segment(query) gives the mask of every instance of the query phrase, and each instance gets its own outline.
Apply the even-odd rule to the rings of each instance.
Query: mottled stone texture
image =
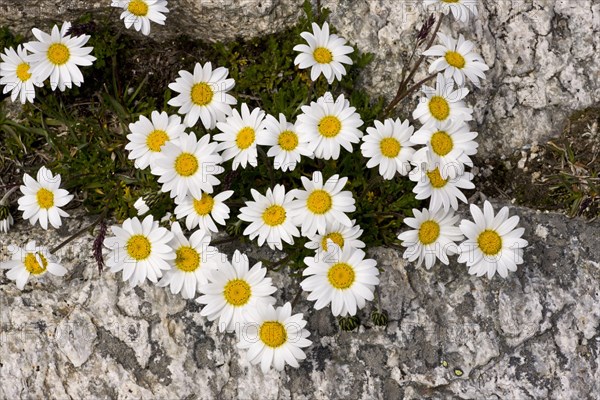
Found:
[[[463,265],[439,266],[429,271],[405,264],[397,250],[381,248],[369,251],[382,267],[381,302],[391,317],[387,328],[373,327],[367,317],[376,304],[371,304],[361,315],[364,325],[359,332],[339,332],[329,309],[313,311],[303,295],[297,309],[307,312],[313,343],[307,350],[308,359],[297,370],[288,368],[282,373],[272,371],[264,376],[259,368],[249,365],[235,347],[234,336],[217,333],[216,326],[199,316],[199,306],[148,284],[134,289],[120,282],[121,276],[106,272],[100,277],[91,255],[92,237],[81,238],[61,254],[69,272],[64,279],[49,277],[44,284],[29,284],[22,293],[1,273],[0,282],[0,399],[34,398],[207,399],[351,399],[446,399],[450,398],[555,399],[583,399],[600,392],[600,247],[596,246],[600,224],[519,208],[510,210],[520,216],[531,246],[525,250],[526,263],[506,280],[470,277]],[[1,259],[6,258],[5,244],[35,238],[54,245],[64,238],[66,231],[47,233],[20,222],[2,242]],[[297,292],[296,283],[273,272],[280,299],[291,300]],[[72,218],[68,224],[73,229],[80,223]],[[256,249],[242,248],[257,258]]]
[[[600,64],[597,59],[600,48],[600,3],[595,0],[502,0],[479,2],[480,16],[468,25],[451,22],[449,17],[441,28],[443,32],[457,36],[459,32],[477,43],[477,49],[491,67],[488,81],[467,100],[475,107],[475,118],[480,136],[481,152],[486,155],[510,155],[516,149],[543,140],[560,131],[571,113],[598,103],[600,99]],[[391,98],[395,92],[399,74],[418,29],[426,14],[421,0],[322,0],[322,4],[332,10],[331,20],[343,35],[364,51],[372,52],[377,56],[364,76],[364,86],[373,93]],[[280,30],[294,23],[302,13],[302,0],[179,0],[168,2],[171,9],[166,28],[154,25],[152,36],[159,40],[183,33],[209,41],[255,36]],[[3,0],[0,4],[0,25],[8,25],[25,34],[33,27],[48,28],[50,21],[72,19],[90,10],[99,18],[108,15],[110,1],[96,1],[68,0],[59,2],[46,0]],[[404,117],[409,116],[416,103],[416,98],[400,107]],[[119,12],[115,8],[111,16],[117,23]]]

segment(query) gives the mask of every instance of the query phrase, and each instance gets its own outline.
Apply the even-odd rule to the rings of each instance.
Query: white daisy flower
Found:
[[[221,154],[224,161],[233,159],[232,169],[236,170],[239,165],[246,169],[247,163],[256,168],[257,164],[257,138],[268,134],[266,130],[264,121],[265,117],[265,112],[257,108],[250,111],[246,103],[241,104],[241,114],[235,109],[225,122],[218,122],[217,127],[222,133],[214,135],[214,140],[219,142],[218,151],[223,151]]]
[[[325,254],[318,254],[314,257],[307,257],[303,260],[308,267],[303,271],[303,275],[308,277],[301,282],[302,289],[309,292],[308,301],[315,301],[314,307],[318,310],[327,306],[331,303],[332,312],[334,316],[356,315],[358,309],[362,309],[365,305],[367,300],[371,301],[374,297],[373,293],[375,286],[379,284],[377,264],[375,260],[365,258],[365,251],[347,246],[342,250],[331,240],[328,245],[329,249]]]
[[[413,156],[413,162],[417,165],[421,165],[424,163],[431,167],[435,166],[439,169],[442,179],[455,178],[463,174],[466,166],[473,167],[473,162],[469,156],[477,154],[478,144],[473,140],[478,136],[477,132],[472,132],[467,124],[459,120],[457,121],[449,121],[424,126],[416,132],[411,138],[411,142],[415,144],[426,145],[415,152]]]
[[[138,216],[142,216],[147,213],[148,213],[150,209],[149,208],[146,202],[143,198],[144,197],[139,197],[134,204],[134,208],[137,210],[137,214]]]
[[[51,171],[42,166],[37,173],[37,180],[34,180],[29,174],[24,174],[24,181],[25,185],[21,185],[20,189],[24,196],[18,199],[18,209],[23,212],[23,219],[28,219],[33,226],[38,220],[43,229],[48,229],[48,221],[54,228],[58,228],[62,225],[61,217],[66,217],[70,215],[60,208],[66,205],[72,200],[74,196],[69,194],[68,191],[59,188],[61,182],[61,178],[60,174],[53,175]]]
[[[209,278],[210,284],[200,285],[200,292],[204,294],[195,301],[206,306],[201,311],[201,315],[206,317],[211,321],[219,319],[218,326],[220,331],[232,332],[241,330],[247,320],[247,310],[255,308],[264,308],[267,304],[275,304],[275,299],[271,295],[277,290],[272,284],[271,278],[266,278],[267,269],[262,267],[260,262],[256,263],[253,267],[249,269],[249,260],[247,256],[236,250],[230,264],[226,263],[216,271],[211,271]]]
[[[210,142],[210,135],[205,135],[198,140],[192,131],[190,134],[182,133],[178,143],[167,142],[155,162],[155,166],[152,170],[153,174],[159,176],[158,182],[163,184],[161,190],[165,192],[170,192],[170,197],[177,197],[181,202],[188,193],[197,198],[201,198],[202,192],[213,193],[213,187],[221,183],[215,175],[222,173],[224,170],[220,165],[222,158],[217,152],[217,143]]]
[[[177,219],[186,218],[186,226],[188,230],[192,230],[197,227],[205,231],[210,235],[212,233],[218,233],[218,229],[215,223],[225,226],[226,220],[230,218],[230,210],[228,206],[224,204],[224,201],[230,198],[234,193],[234,191],[228,190],[213,196],[207,193],[203,193],[198,198],[188,194],[181,202],[176,199],[177,206],[174,211]]]
[[[327,226],[331,226],[336,221],[345,226],[352,227],[352,222],[345,213],[355,211],[355,201],[350,191],[342,191],[348,179],[345,177],[341,178],[337,175],[333,175],[325,183],[322,174],[318,171],[314,171],[311,181],[305,177],[301,178],[305,190],[296,190],[295,195],[297,200],[293,201],[290,207],[293,218],[297,226],[301,226],[302,236],[309,237],[313,237],[317,232],[323,235],[327,233]]]
[[[326,21],[321,29],[316,23],[312,23],[313,33],[307,32],[302,32],[301,35],[309,45],[304,44],[296,45],[293,50],[301,53],[295,58],[294,63],[301,69],[311,68],[311,79],[315,82],[322,73],[330,85],[335,79],[341,80],[342,76],[346,75],[346,70],[343,64],[352,65],[352,61],[347,55],[355,50],[351,47],[346,45],[347,41],[343,38],[329,32],[329,26]]]
[[[463,87],[454,90],[455,85],[453,79],[446,79],[441,73],[437,75],[436,89],[423,85],[422,90],[427,97],[421,99],[419,104],[413,113],[413,119],[419,119],[422,124],[428,124],[443,122],[450,120],[457,120],[468,121],[472,120],[472,116],[473,110],[462,100],[470,91]]]
[[[302,106],[303,114],[299,115],[297,121],[297,130],[306,136],[309,143],[309,150],[314,153],[316,157],[327,160],[332,159],[338,159],[341,146],[349,152],[353,152],[352,143],[358,143],[363,134],[358,128],[364,124],[355,107],[350,107],[350,103],[341,94],[334,103],[332,94],[328,92],[316,102],[311,102],[310,106]]]
[[[236,85],[234,79],[228,78],[228,69],[221,67],[217,68],[213,71],[211,62],[207,62],[204,66],[196,62],[193,74],[189,72],[181,70],[175,82],[169,84],[168,87],[180,95],[169,100],[168,104],[179,108],[179,114],[185,114],[184,123],[189,127],[193,127],[200,118],[205,129],[214,129],[217,122],[222,121],[232,112],[231,105],[237,104],[236,99],[227,93]]]
[[[137,217],[126,219],[121,226],[111,226],[112,233],[116,236],[105,238],[104,245],[111,250],[105,257],[106,265],[115,273],[123,270],[123,281],[129,280],[131,288],[141,284],[147,279],[154,283],[158,283],[158,278],[162,277],[163,271],[171,268],[169,261],[174,260],[177,256],[168,243],[173,239],[173,234],[167,229],[159,226],[159,222],[154,220],[152,215],[147,215],[141,223]]]
[[[448,255],[453,255],[458,253],[458,245],[455,243],[465,238],[459,228],[455,225],[461,217],[455,216],[453,211],[447,211],[439,210],[435,212],[431,212],[427,209],[419,210],[413,209],[414,218],[405,218],[404,223],[414,229],[401,233],[397,238],[402,241],[402,246],[407,247],[403,255],[404,258],[411,262],[417,261],[416,267],[420,267],[424,260],[427,269],[431,269],[435,263],[437,257],[443,264],[448,265],[449,263]]]
[[[293,171],[300,161],[302,156],[313,158],[313,154],[309,148],[308,138],[304,135],[298,132],[293,123],[288,123],[285,115],[279,113],[279,121],[270,115],[267,115],[264,123],[266,130],[265,134],[261,135],[257,138],[257,145],[271,146],[266,155],[274,158],[274,168],[284,171]]]
[[[191,299],[195,297],[197,289],[200,285],[207,284],[209,271],[217,269],[222,265],[221,260],[221,255],[216,248],[210,245],[210,235],[201,229],[194,232],[189,239],[185,237],[178,222],[174,222],[171,227],[171,231],[173,238],[169,245],[175,252],[176,258],[170,261],[172,268],[166,272],[156,286],[163,287],[170,286],[170,290],[173,295],[181,292],[183,298],[187,299]]]
[[[129,128],[132,133],[127,135],[129,142],[124,148],[130,151],[128,158],[135,161],[135,167],[141,169],[152,166],[166,143],[170,141],[176,143],[180,135],[185,132],[186,126],[181,123],[181,117],[174,115],[170,116],[165,112],[152,111],[150,119],[142,115],[137,122],[129,124]]]
[[[89,66],[97,59],[89,54],[93,47],[82,47],[89,41],[90,35],[71,36],[67,34],[71,26],[70,22],[64,22],[60,30],[55,24],[50,35],[35,28],[31,31],[38,40],[27,43],[23,45],[30,53],[25,60],[31,64],[31,72],[35,79],[41,82],[49,78],[52,91],[58,87],[62,92],[73,85],[80,86],[84,79],[78,66]]]
[[[163,14],[169,12],[166,0],[113,0],[111,4],[112,7],[122,8],[124,11],[120,14],[120,19],[124,20],[125,26],[128,30],[132,25],[136,31],[141,31],[145,35],[149,35],[151,28],[151,21],[161,25],[165,25],[166,16]]]
[[[470,12],[476,17],[478,16],[477,5],[478,0],[424,0],[424,5],[427,6],[434,4],[440,6],[444,14],[448,14],[451,10],[455,19],[462,22],[467,23],[470,17]]]
[[[483,211],[475,205],[470,205],[470,211],[475,222],[462,220],[459,227],[467,239],[460,246],[460,254],[457,262],[465,263],[469,268],[469,274],[480,276],[486,275],[491,279],[497,271],[502,278],[508,277],[508,271],[516,271],[518,265],[523,263],[523,250],[529,243],[522,236],[525,228],[515,228],[519,222],[519,216],[508,217],[509,213],[508,207],[503,207],[495,216],[492,205],[485,200]]]
[[[294,198],[294,190],[286,193],[283,185],[277,185],[272,189],[268,188],[265,197],[254,189],[251,189],[251,193],[254,200],[245,202],[246,206],[241,208],[238,218],[243,221],[250,222],[250,225],[244,230],[243,234],[248,235],[251,241],[258,236],[258,243],[260,247],[266,242],[271,249],[277,249],[282,250],[282,240],[289,244],[293,245],[294,241],[293,237],[299,237],[300,233],[296,226],[292,221],[290,206]]]
[[[32,74],[30,70],[30,64],[27,60],[28,53],[20,44],[15,51],[12,47],[7,49],[0,56],[3,62],[0,65],[0,85],[4,85],[3,94],[11,92],[11,99],[14,103],[18,98],[23,105],[28,101],[33,103],[35,96],[35,86],[42,87],[43,83],[37,80]]]
[[[431,64],[429,70],[430,73],[444,71],[445,78],[453,78],[456,83],[462,87],[465,83],[465,78],[469,79],[475,86],[480,87],[480,79],[485,79],[485,71],[490,69],[483,61],[482,57],[473,51],[474,43],[465,39],[460,33],[458,41],[440,32],[437,34],[443,45],[435,45],[423,53],[423,55],[433,57],[440,57]]]
[[[18,288],[22,291],[30,276],[40,277],[49,272],[54,275],[63,277],[67,271],[60,263],[60,260],[49,252],[47,248],[43,246],[36,246],[36,241],[29,241],[24,248],[14,245],[8,246],[8,251],[13,254],[11,260],[0,263],[0,269],[10,269],[6,274],[8,279],[15,281]]]
[[[292,315],[291,303],[287,302],[284,306],[275,308],[270,303],[262,308],[249,309],[247,313],[247,323],[239,337],[238,349],[247,349],[246,358],[252,364],[261,364],[261,368],[264,374],[273,366],[277,370],[282,371],[287,364],[295,368],[299,367],[298,360],[303,360],[307,357],[302,349],[313,344],[307,338],[310,334],[305,328],[307,323],[304,319],[302,313]]]
[[[352,220],[352,226],[349,227],[342,224],[338,221],[334,221],[330,224],[327,225],[326,232],[323,234],[317,234],[309,239],[311,240],[304,245],[307,248],[325,252],[328,251],[327,244],[329,240],[332,241],[341,248],[348,246],[355,248],[364,248],[366,244],[359,239],[363,232],[359,225],[356,225],[356,221]]]
[[[457,211],[458,207],[458,199],[467,204],[467,199],[460,189],[474,189],[475,187],[472,182],[473,176],[470,172],[465,172],[461,175],[451,179],[443,179],[438,168],[429,169],[426,164],[422,164],[413,169],[409,174],[409,179],[418,184],[412,189],[416,195],[416,199],[421,200],[430,198],[430,203],[429,208],[430,212],[434,212],[442,208],[447,211],[451,208]]]
[[[363,142],[361,145],[361,151],[364,157],[370,159],[367,163],[367,168],[373,168],[379,165],[379,173],[384,179],[391,180],[398,172],[403,176],[407,175],[412,168],[410,162],[415,151],[412,147],[413,145],[410,140],[414,130],[407,119],[403,122],[399,119],[395,120],[387,119],[382,124],[379,120],[374,122],[375,128],[371,127],[367,128],[367,135],[363,137]]]

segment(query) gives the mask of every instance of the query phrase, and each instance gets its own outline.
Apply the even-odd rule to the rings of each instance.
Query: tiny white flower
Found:
[[[299,115],[296,124],[298,132],[306,136],[309,143],[309,151],[314,152],[315,157],[327,160],[331,159],[338,160],[340,153],[340,146],[349,152],[353,152],[352,143],[358,143],[363,134],[358,128],[364,124],[355,107],[351,107],[349,102],[341,94],[334,102],[332,93],[327,92],[315,102],[311,102],[310,106],[302,106],[303,114]]]
[[[171,268],[169,262],[177,257],[168,243],[173,239],[173,234],[167,229],[159,226],[159,222],[154,220],[152,215],[147,215],[141,223],[137,217],[126,219],[121,226],[111,226],[112,233],[116,236],[108,237],[104,240],[104,245],[111,251],[105,256],[106,264],[113,273],[123,271],[123,281],[129,280],[132,287],[142,284],[147,279],[154,283],[158,283],[158,278],[162,277],[163,271]]]
[[[24,181],[25,185],[21,185],[20,189],[24,196],[18,199],[18,209],[23,212],[23,219],[28,219],[33,226],[38,220],[43,229],[48,229],[48,221],[55,228],[59,228],[62,224],[61,217],[66,217],[70,215],[60,208],[66,205],[72,200],[74,196],[69,194],[66,190],[59,188],[61,183],[61,178],[60,174],[53,175],[51,171],[42,166],[37,173],[37,180],[34,180],[29,174],[24,174]]]
[[[421,200],[430,198],[429,211],[434,212],[442,208],[447,212],[451,207],[454,211],[458,209],[458,199],[467,204],[467,199],[460,189],[474,189],[475,185],[471,182],[474,176],[469,172],[464,172],[460,175],[452,179],[448,178],[446,179],[442,178],[439,168],[429,168],[425,162],[424,164],[418,166],[410,172],[409,179],[418,184],[412,189],[416,195],[416,199]]]
[[[8,233],[10,227],[14,224],[14,220],[10,212],[9,199],[13,192],[19,188],[15,186],[6,193],[0,200],[0,232]]]
[[[462,22],[467,23],[470,18],[471,12],[475,17],[478,16],[477,6],[478,0],[424,0],[424,5],[427,6],[435,4],[436,5],[441,5],[443,14],[448,14],[451,10],[455,19]]]
[[[18,288],[22,291],[30,276],[40,277],[49,272],[54,275],[59,276],[64,276],[67,271],[60,263],[60,260],[49,252],[47,248],[42,246],[36,246],[36,241],[29,241],[24,248],[14,245],[9,246],[8,249],[12,254],[11,260],[0,263],[0,269],[10,269],[6,274],[8,279],[15,281]]]
[[[435,263],[436,258],[440,260],[443,264],[448,265],[449,263],[448,255],[453,255],[458,253],[458,246],[456,243],[464,238],[459,228],[455,225],[460,218],[457,214],[455,217],[453,210],[445,211],[441,209],[435,212],[425,209],[421,210],[413,209],[414,218],[405,218],[403,222],[413,229],[402,233],[397,238],[402,241],[402,246],[407,247],[402,257],[412,262],[417,260],[416,266],[420,267],[424,260],[427,269],[430,269]]]
[[[124,11],[120,14],[120,19],[124,20],[125,25],[128,30],[132,25],[136,31],[141,31],[145,35],[149,35],[151,28],[150,22],[154,22],[163,26],[167,17],[163,14],[169,12],[166,0],[113,0],[111,4],[112,7],[122,8]]]
[[[31,64],[31,72],[35,79],[41,82],[49,77],[52,90],[58,88],[62,91],[75,85],[80,86],[84,79],[78,66],[89,66],[97,59],[93,56],[89,55],[93,49],[92,47],[82,47],[89,41],[90,35],[71,36],[67,34],[72,24],[65,21],[60,29],[55,24],[50,35],[35,28],[31,31],[38,40],[27,43],[23,45],[30,53],[25,60]]]
[[[314,171],[311,181],[305,177],[301,178],[305,190],[296,190],[295,195],[297,200],[293,201],[291,205],[292,215],[295,221],[296,225],[301,226],[302,235],[306,237],[312,237],[317,233],[326,235],[327,227],[337,221],[345,226],[352,227],[352,222],[346,214],[348,212],[353,212],[356,210],[355,201],[350,191],[342,191],[349,178],[344,177],[340,178],[339,175],[333,175],[325,182],[320,171]]]
[[[5,50],[0,56],[3,62],[0,65],[0,85],[4,85],[3,94],[11,92],[11,99],[14,103],[18,98],[23,105],[28,101],[33,103],[35,96],[35,86],[41,87],[44,84],[33,76],[30,69],[30,64],[27,60],[28,53],[20,44],[15,51],[12,47]]]
[[[375,128],[369,127],[367,130],[368,135],[364,136],[361,150],[364,157],[370,159],[367,163],[367,168],[373,168],[379,165],[379,173],[385,180],[392,180],[397,172],[404,176],[408,174],[412,167],[410,163],[415,152],[412,146],[410,139],[414,129],[406,119],[403,123],[400,119],[395,120],[387,119],[382,124],[379,120],[374,122]]]
[[[246,206],[241,208],[238,218],[243,221],[250,222],[250,225],[244,230],[243,234],[248,235],[251,241],[258,236],[258,243],[260,247],[266,242],[271,249],[277,249],[282,250],[282,240],[289,244],[293,245],[294,241],[293,237],[297,237],[301,234],[292,220],[290,209],[290,205],[294,197],[293,191],[286,193],[283,185],[277,185],[272,189],[269,188],[264,196],[254,189],[250,189],[254,201],[246,201]]]
[[[177,205],[175,209],[176,219],[186,218],[186,226],[188,230],[192,230],[197,227],[211,234],[219,232],[215,222],[222,226],[226,225],[226,220],[230,218],[230,209],[224,202],[234,194],[234,191],[225,191],[213,196],[207,193],[203,193],[198,197],[188,195],[181,200],[176,199]]]
[[[149,208],[143,197],[139,197],[134,204],[135,209],[136,208],[138,216],[142,216],[147,213],[149,212]]]
[[[210,283],[200,286],[200,292],[204,294],[195,300],[199,303],[205,305],[201,311],[201,315],[207,317],[211,322],[219,318],[218,327],[220,332],[226,331],[231,332],[235,331],[239,332],[247,321],[247,310],[254,308],[262,308],[275,303],[275,299],[271,295],[277,290],[272,284],[271,278],[266,278],[267,269],[262,267],[260,261],[249,269],[249,260],[247,256],[236,250],[230,263],[228,262],[217,270],[212,270],[209,276]]]
[[[310,292],[307,299],[311,301],[315,301],[314,308],[318,310],[331,304],[332,314],[338,316],[356,315],[357,311],[365,306],[366,302],[374,299],[374,289],[379,283],[377,264],[375,260],[365,258],[365,251],[346,246],[342,251],[333,241],[329,241],[328,246],[329,250],[324,253],[319,252],[315,257],[307,257],[303,260],[308,267],[303,272],[303,276],[307,277],[300,283],[303,290]]]
[[[423,85],[422,90],[425,95],[421,100],[413,114],[413,119],[419,119],[422,124],[431,124],[443,122],[450,120],[457,120],[468,121],[472,120],[472,116],[473,110],[465,104],[462,99],[469,93],[468,89],[461,87],[455,90],[455,83],[451,78],[446,80],[441,73],[437,75],[436,89]]]
[[[194,126],[200,118],[205,129],[214,129],[217,122],[222,121],[232,112],[231,105],[238,103],[235,98],[227,93],[235,86],[235,80],[227,77],[229,72],[227,68],[220,67],[213,70],[211,62],[207,62],[204,66],[196,62],[193,73],[181,70],[175,82],[169,84],[168,87],[180,95],[169,100],[168,104],[179,108],[179,114],[185,114],[184,123],[189,127]]]
[[[274,168],[284,171],[293,171],[300,161],[302,156],[312,158],[313,154],[310,150],[307,136],[299,132],[296,128],[294,124],[287,122],[285,115],[279,113],[279,121],[270,115],[266,116],[265,124],[266,132],[257,138],[257,145],[271,146],[266,155],[274,158]]]
[[[329,32],[329,26],[326,21],[321,28],[315,23],[312,23],[313,32],[302,32],[301,35],[309,45],[304,44],[296,45],[293,50],[301,53],[295,58],[294,63],[301,69],[311,68],[311,79],[315,82],[322,73],[330,85],[335,79],[341,80],[342,76],[346,75],[346,70],[343,64],[352,65],[352,61],[347,55],[354,51],[352,47],[346,45],[347,41],[343,38]]]
[[[291,303],[287,302],[283,307],[274,308],[270,303],[260,308],[250,308],[247,313],[247,321],[239,337],[238,349],[247,349],[246,358],[253,364],[261,364],[261,369],[265,374],[272,365],[276,370],[282,371],[287,364],[295,368],[299,367],[298,360],[304,360],[306,356],[302,348],[308,347],[312,342],[306,338],[311,334],[305,328],[307,323],[304,319],[302,313],[292,315]]]
[[[523,263],[523,250],[529,243],[521,237],[524,233],[524,228],[516,228],[519,222],[519,216],[508,217],[509,213],[508,207],[503,207],[495,216],[492,205],[485,200],[483,211],[475,205],[470,205],[470,212],[475,222],[462,220],[459,227],[467,239],[460,245],[460,254],[457,262],[465,263],[469,268],[469,274],[480,276],[486,275],[491,279],[497,271],[502,278],[507,278],[509,271],[515,272],[518,265]]]

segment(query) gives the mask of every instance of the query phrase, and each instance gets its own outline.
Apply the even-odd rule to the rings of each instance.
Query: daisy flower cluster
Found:
[[[11,99],[14,103],[17,99],[23,104],[29,102],[33,103],[35,96],[35,88],[43,86],[45,80],[49,80],[51,89],[63,91],[67,88],[71,89],[73,85],[80,86],[84,79],[79,66],[90,66],[97,59],[89,53],[94,49],[85,45],[91,37],[87,34],[72,36],[69,32],[71,28],[71,22],[64,22],[60,29],[56,24],[52,29],[50,35],[34,27],[32,32],[36,40],[17,46],[16,50],[12,47],[4,50],[0,55],[0,86],[3,86],[3,94],[11,92]]]

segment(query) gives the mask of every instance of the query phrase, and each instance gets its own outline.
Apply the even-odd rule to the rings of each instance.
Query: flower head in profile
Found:
[[[423,85],[422,90],[425,96],[413,112],[413,118],[418,119],[423,124],[429,124],[442,123],[451,120],[456,120],[468,121],[472,120],[472,116],[473,110],[467,106],[463,99],[470,91],[463,87],[455,89],[455,82],[451,79],[445,79],[442,73],[438,74],[435,88]]]
[[[137,217],[126,219],[121,226],[113,225],[111,229],[114,236],[108,237],[104,240],[104,246],[111,250],[105,257],[106,264],[113,273],[123,271],[123,281],[129,281],[132,288],[141,284],[147,279],[156,284],[163,275],[163,271],[171,269],[170,261],[176,259],[176,254],[169,244],[173,238],[173,234],[165,228],[159,226],[159,222],[154,220],[153,215],[147,215],[142,222]]]
[[[346,40],[334,34],[329,34],[329,26],[326,21],[321,28],[315,23],[312,24],[313,32],[304,32],[300,34],[306,40],[307,44],[300,44],[295,46],[293,50],[301,53],[295,59],[293,63],[303,69],[311,68],[311,79],[315,82],[322,73],[330,85],[335,79],[341,80],[342,76],[346,74],[346,70],[343,64],[352,65],[352,60],[346,55],[353,52],[353,48],[346,45]]]
[[[218,319],[219,331],[231,332],[240,330],[247,321],[247,310],[255,308],[263,308],[276,302],[271,295],[277,290],[272,284],[271,278],[266,277],[267,270],[259,262],[249,269],[249,260],[247,256],[236,250],[232,258],[231,263],[227,262],[217,270],[211,271],[209,278],[210,283],[200,286],[200,292],[204,294],[197,298],[197,302],[205,305],[201,311],[201,315],[206,317],[211,321]]]
[[[65,21],[60,29],[55,25],[49,35],[36,28],[32,29],[33,35],[39,40],[26,43],[23,45],[30,53],[25,60],[31,64],[31,73],[36,80],[41,82],[50,77],[50,85],[52,90],[58,89],[62,91],[75,85],[80,86],[84,79],[78,66],[90,66],[96,58],[90,55],[93,47],[82,47],[91,39],[89,35],[72,36],[67,33],[71,27],[71,23]]]
[[[340,153],[341,146],[349,152],[353,151],[352,144],[359,142],[363,134],[358,128],[364,124],[355,107],[351,107],[349,101],[345,99],[344,95],[340,95],[334,102],[332,93],[327,92],[315,102],[307,106],[302,106],[303,114],[298,116],[297,131],[306,136],[309,143],[308,147],[310,151],[314,153],[315,157],[327,160],[331,159],[338,160]]]
[[[270,303],[263,307],[250,308],[247,312],[247,321],[241,332],[238,348],[248,350],[246,354],[247,359],[251,364],[261,364],[261,369],[265,374],[273,366],[277,371],[282,371],[286,364],[295,368],[299,367],[298,360],[303,360],[307,357],[302,349],[308,347],[312,342],[306,338],[311,334],[305,329],[306,323],[302,313],[292,315],[291,303],[287,302],[283,307],[274,308]]]
[[[175,211],[177,219],[185,218],[186,228],[191,231],[197,227],[205,231],[210,235],[220,231],[215,223],[223,226],[226,225],[226,220],[230,218],[230,209],[224,202],[234,194],[234,191],[228,190],[215,195],[203,192],[199,197],[188,195],[182,200],[176,200],[177,205]]]
[[[432,5],[441,6],[441,10],[444,14],[448,14],[451,11],[455,19],[462,22],[467,23],[470,18],[470,14],[473,14],[474,16],[478,16],[477,6],[478,0],[424,0],[424,5],[427,6]]]
[[[246,206],[241,208],[238,218],[243,221],[250,222],[250,225],[244,230],[243,234],[248,235],[251,241],[257,236],[259,246],[261,246],[266,242],[271,249],[277,249],[282,250],[282,240],[289,244],[294,244],[294,237],[300,236],[300,232],[292,221],[290,206],[294,198],[294,191],[286,193],[284,185],[276,185],[273,189],[269,188],[264,196],[257,191],[251,188],[251,193],[254,201],[246,201]]]
[[[180,94],[169,100],[168,104],[179,108],[178,112],[185,115],[184,122],[188,127],[194,126],[199,118],[206,129],[214,129],[217,122],[222,121],[232,112],[231,105],[237,104],[237,100],[227,93],[236,85],[234,79],[227,78],[229,71],[223,67],[212,69],[212,64],[208,62],[203,65],[196,63],[193,73],[183,70],[179,71],[179,77],[167,87]]]
[[[16,51],[12,47],[4,50],[6,51],[0,55],[2,61],[0,64],[0,85],[4,85],[3,94],[11,92],[11,99],[14,103],[18,98],[22,104],[29,102],[33,103],[35,96],[35,86],[43,86],[42,82],[32,75],[30,62],[26,61],[28,54],[26,50],[20,45],[18,45]]]
[[[64,276],[67,271],[60,263],[60,260],[49,252],[47,248],[42,246],[36,246],[36,241],[29,241],[24,248],[14,245],[9,246],[8,249],[12,256],[11,260],[0,263],[0,269],[9,269],[6,275],[8,279],[15,281],[18,288],[22,290],[31,276],[38,278],[49,272],[54,275],[59,276]]]
[[[10,209],[10,204],[9,199],[13,192],[15,192],[18,188],[15,186],[6,193],[0,200],[0,232],[7,233],[10,229],[13,224],[14,224],[14,220],[11,214]]]
[[[433,73],[434,71],[443,72],[446,79],[453,78],[459,87],[465,84],[466,79],[470,80],[475,86],[480,87],[480,79],[485,79],[485,73],[489,68],[478,54],[473,51],[474,43],[465,39],[463,35],[459,35],[458,41],[440,32],[438,32],[438,37],[442,43],[441,45],[435,45],[423,53],[423,55],[433,57],[439,57],[430,65],[429,72]]]
[[[483,211],[475,205],[470,205],[470,211],[474,221],[462,220],[459,227],[462,232],[466,237],[465,241],[460,244],[460,254],[457,262],[465,263],[469,268],[469,274],[480,276],[487,275],[491,279],[497,272],[501,277],[506,278],[509,271],[513,272],[517,270],[517,265],[523,264],[523,250],[529,243],[522,237],[524,233],[524,228],[516,228],[519,222],[519,216],[508,217],[509,213],[508,207],[504,207],[495,215],[490,201],[485,201]]]
[[[169,12],[166,0],[113,0],[110,6],[124,9],[119,18],[123,20],[127,29],[131,28],[132,25],[136,31],[141,31],[143,35],[149,35],[151,30],[151,21],[161,25],[164,25],[166,18],[164,14]]]
[[[66,190],[59,188],[61,183],[61,178],[60,174],[53,175],[51,171],[42,166],[37,173],[37,180],[32,178],[29,174],[24,174],[24,181],[25,185],[21,185],[20,189],[24,196],[18,199],[18,209],[23,212],[23,219],[28,219],[33,226],[38,221],[43,229],[48,229],[48,222],[55,228],[59,228],[62,224],[61,217],[66,217],[70,215],[60,208],[71,202],[74,196],[69,194]]]
[[[410,139],[414,129],[406,119],[403,123],[400,119],[394,120],[390,119],[386,119],[382,124],[379,120],[374,122],[375,126],[367,128],[368,135],[364,136],[361,150],[364,157],[370,159],[367,163],[367,168],[373,168],[379,165],[379,173],[385,180],[391,180],[398,172],[402,175],[407,175],[411,168],[412,157],[415,151],[412,146]]]
[[[301,283],[302,289],[309,292],[308,301],[316,301],[314,307],[318,310],[330,305],[334,316],[356,315],[358,309],[362,309],[366,305],[366,301],[371,301],[374,297],[373,293],[375,286],[379,284],[377,264],[375,260],[365,258],[364,251],[346,245],[342,251],[333,241],[329,241],[327,252],[318,252],[315,257],[307,257],[303,260],[308,267],[302,273],[306,277]]]
[[[267,155],[274,158],[274,169],[280,169],[284,172],[288,170],[293,171],[300,161],[302,156],[312,158],[313,154],[309,148],[308,138],[297,130],[294,124],[288,122],[284,114],[279,114],[279,121],[270,115],[266,116],[265,124],[266,132],[257,138],[257,145],[270,146]]]

